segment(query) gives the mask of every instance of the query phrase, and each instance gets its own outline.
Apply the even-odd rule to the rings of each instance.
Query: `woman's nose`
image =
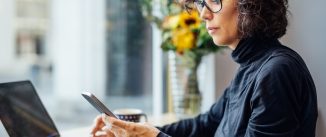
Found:
[[[200,13],[200,17],[201,19],[206,21],[207,20],[211,20],[213,17],[213,13],[209,10],[208,9],[205,5]]]

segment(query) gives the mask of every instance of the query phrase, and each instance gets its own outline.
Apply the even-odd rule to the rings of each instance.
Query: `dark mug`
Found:
[[[118,109],[113,111],[114,114],[120,119],[126,121],[138,123],[139,122],[146,122],[148,121],[147,117],[148,116],[141,111],[143,110],[130,108],[126,108],[124,109]],[[143,117],[145,121],[142,121],[142,119]]]

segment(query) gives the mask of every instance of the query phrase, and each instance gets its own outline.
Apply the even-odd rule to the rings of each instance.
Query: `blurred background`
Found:
[[[19,80],[31,80],[38,92],[45,106],[59,129],[64,130],[92,125],[93,118],[99,113],[81,97],[80,93],[86,91],[92,92],[102,100],[110,108],[115,109],[125,107],[140,108],[150,115],[160,115],[169,111],[167,86],[166,81],[167,55],[161,51],[160,46],[161,36],[159,30],[152,24],[146,21],[142,15],[139,0],[1,0],[0,2],[0,82],[7,82]],[[317,88],[319,102],[319,116],[317,126],[317,137],[326,136],[326,107],[325,94],[326,69],[325,56],[326,47],[325,43],[326,21],[325,10],[326,1],[322,0],[305,1],[301,0],[289,1],[291,15],[289,17],[290,21],[287,34],[280,40],[286,45],[297,51],[305,60],[312,74]],[[230,57],[231,50],[225,50],[224,52],[206,57],[202,63],[201,72],[206,81],[200,85],[205,91],[203,95],[202,111],[206,111],[219,97],[232,78],[237,67]],[[152,12],[160,12],[155,7]]]

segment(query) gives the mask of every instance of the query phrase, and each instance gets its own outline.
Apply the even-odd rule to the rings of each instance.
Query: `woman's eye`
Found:
[[[209,0],[213,3],[216,4],[220,4],[222,2],[219,0]]]
[[[204,3],[203,2],[203,0],[196,0],[195,3],[200,4]]]
[[[203,6],[204,5],[203,2],[204,4],[203,0],[197,0],[193,2],[197,5]]]

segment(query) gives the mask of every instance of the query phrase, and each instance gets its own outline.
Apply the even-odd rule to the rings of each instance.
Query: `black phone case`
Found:
[[[85,93],[82,93],[82,96],[94,107],[101,113],[104,113],[109,116],[116,118],[119,118],[114,114],[99,100],[91,93],[87,92],[83,92]]]

